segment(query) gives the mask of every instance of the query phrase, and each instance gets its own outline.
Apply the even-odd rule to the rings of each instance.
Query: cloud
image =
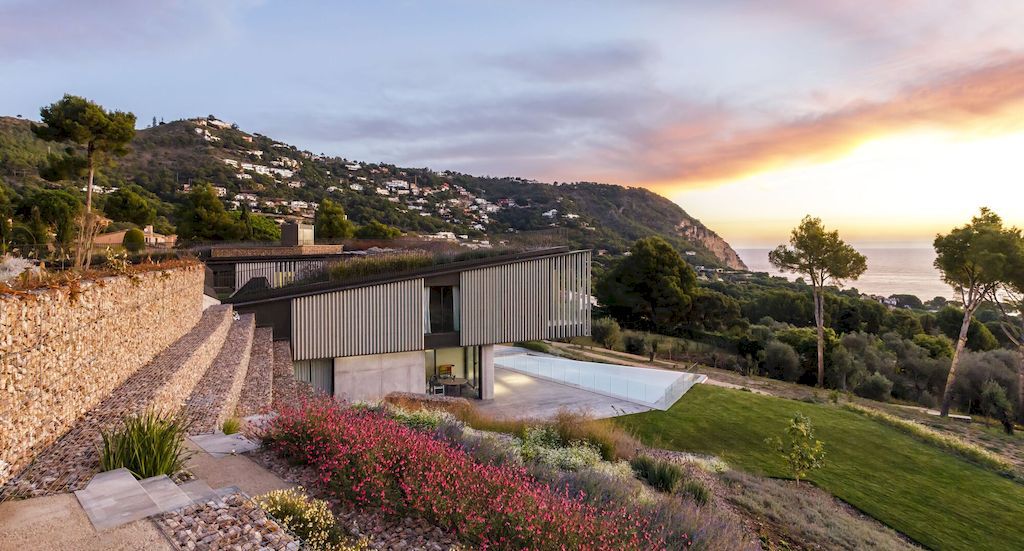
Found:
[[[635,72],[646,68],[655,58],[655,52],[648,45],[638,42],[620,42],[591,45],[586,47],[568,48],[555,47],[539,50],[522,51],[484,58],[486,62],[496,68],[507,70],[527,79],[551,83],[560,83],[601,79],[611,79],[622,78],[623,74]]]
[[[785,165],[833,160],[871,138],[924,128],[982,131],[994,124],[1024,126],[1024,56],[1011,56],[980,66],[944,74],[906,88],[885,101],[856,102],[830,112],[752,128],[736,128],[734,118],[725,113],[722,117],[683,121],[665,126],[637,139],[635,180],[651,183],[708,183],[731,179]]]
[[[0,5],[0,59],[7,61],[53,57],[88,57],[100,52],[122,52],[131,53],[159,51],[170,46],[178,48],[189,45],[194,41],[231,32],[235,11],[247,1],[206,2],[198,0],[114,0],[98,3],[75,0],[14,0]]]
[[[390,111],[377,111],[355,107],[344,112],[314,114],[303,111],[268,113],[262,118],[263,133],[303,143],[315,143],[318,150],[344,151],[346,155],[364,155],[366,160],[388,159],[394,162],[483,173],[530,176],[566,180],[579,177],[597,167],[589,162],[596,157],[611,159],[626,158],[626,153],[632,149],[633,137],[655,127],[667,105],[681,105],[681,101],[644,86],[621,88],[562,85],[509,92],[497,97],[482,95],[442,104],[433,99],[403,101]]]

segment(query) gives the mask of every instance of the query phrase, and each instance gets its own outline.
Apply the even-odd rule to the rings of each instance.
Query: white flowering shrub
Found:
[[[528,460],[532,460],[541,464],[569,471],[576,471],[602,463],[602,457],[600,451],[596,446],[580,441],[574,441],[564,445],[561,441],[556,431],[548,427],[541,426],[528,428],[522,446],[523,457]]]
[[[437,429],[442,423],[455,421],[454,416],[444,410],[436,409],[424,409],[411,411],[395,406],[387,406],[389,416],[396,421],[408,427],[416,429],[425,429],[430,430]]]
[[[254,498],[256,504],[302,541],[304,549],[323,551],[338,549],[341,543],[341,535],[335,524],[335,518],[326,501],[310,498],[299,488],[273,491]]]

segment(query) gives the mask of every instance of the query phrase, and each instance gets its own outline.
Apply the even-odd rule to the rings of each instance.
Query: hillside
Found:
[[[427,233],[444,232],[497,239],[504,235],[530,231],[551,231],[574,246],[606,251],[613,256],[625,251],[634,239],[657,234],[672,242],[692,263],[744,269],[742,261],[725,241],[670,200],[644,189],[592,183],[549,184],[515,178],[482,177],[446,171],[359,162],[314,154],[258,134],[249,134],[212,117],[177,121],[137,131],[130,153],[102,172],[96,183],[104,190],[134,182],[163,202],[159,211],[173,222],[173,211],[191,185],[203,182],[214,184],[230,208],[248,207],[275,217],[311,217],[324,197],[340,203],[355,223],[376,220],[409,231]],[[0,177],[13,188],[40,180],[39,169],[46,166],[48,152],[60,157],[60,148],[40,141],[31,134],[29,121],[0,116]]]

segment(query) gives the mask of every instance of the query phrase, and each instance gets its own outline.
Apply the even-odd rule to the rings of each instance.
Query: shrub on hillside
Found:
[[[1013,434],[1014,413],[1012,405],[1007,397],[1005,389],[995,380],[989,379],[982,387],[979,406],[983,414],[998,421],[1003,425],[1004,431],[1008,434]]]
[[[893,384],[890,380],[880,373],[875,372],[867,377],[856,387],[855,392],[858,396],[878,401],[885,401],[889,399],[892,390]]]
[[[631,354],[642,356],[648,356],[651,350],[652,341],[648,339],[646,335],[638,333],[627,333],[623,340],[625,351]]]
[[[100,467],[102,472],[126,467],[138,480],[160,475],[172,476],[182,470],[189,456],[184,444],[184,438],[187,433],[187,424],[179,416],[148,411],[142,414],[125,418],[121,428],[101,433],[102,443],[100,457]]]
[[[682,487],[680,491],[691,498],[696,503],[701,506],[706,505],[710,500],[710,490],[703,483],[698,480],[692,479],[694,480],[688,480]]]
[[[514,346],[525,348],[529,350],[546,354],[550,353],[550,349],[548,345],[542,341],[533,340],[531,341],[522,341],[514,343]]]
[[[763,352],[763,365],[769,377],[780,379],[792,382],[798,380],[804,371],[801,365],[799,356],[793,347],[788,344],[778,341],[773,341],[768,343]]]
[[[605,348],[610,349],[615,349],[621,345],[622,333],[620,326],[613,318],[600,318],[593,321],[591,328],[591,336],[594,341]]]
[[[586,414],[562,408],[556,414],[551,422],[554,429],[559,435],[563,442],[579,441],[588,443],[596,447],[600,452],[603,459],[607,461],[612,461],[632,458],[641,445],[638,440],[628,433],[622,427],[604,419],[595,419]]]
[[[315,467],[328,490],[338,499],[356,506],[373,506],[390,515],[420,517],[457,534],[464,542],[482,547],[547,549],[551,548],[646,549],[665,545],[651,539],[646,519],[623,507],[596,507],[585,502],[582,497],[557,492],[531,478],[522,468],[478,464],[467,452],[422,432],[404,426],[376,411],[348,409],[330,399],[317,399],[295,406],[284,406],[272,423],[268,437],[271,448],[290,460]]]
[[[599,464],[602,458],[599,450],[594,446],[583,441],[576,440],[564,442],[556,430],[548,426],[542,425],[528,428],[522,442],[522,451],[524,459],[563,470],[574,471]]]

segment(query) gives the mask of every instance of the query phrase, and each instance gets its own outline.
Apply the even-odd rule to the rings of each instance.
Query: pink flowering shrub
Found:
[[[294,407],[284,407],[267,432],[273,450],[294,461],[315,467],[328,490],[352,505],[378,507],[387,514],[418,516],[458,534],[462,540],[483,548],[526,549],[658,549],[664,544],[650,540],[645,519],[627,509],[614,507],[598,508],[585,502],[582,495],[571,495],[565,490],[560,492],[532,478],[520,467],[479,464],[464,450],[402,425],[379,412],[347,408],[329,399],[319,398]]]

